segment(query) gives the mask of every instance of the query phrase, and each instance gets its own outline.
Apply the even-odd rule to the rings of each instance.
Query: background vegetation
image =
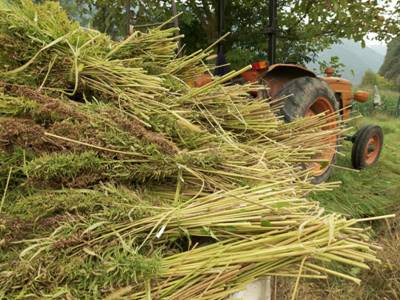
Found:
[[[279,1],[278,14],[278,61],[304,63],[315,60],[316,53],[345,38],[363,42],[368,33],[374,33],[374,37],[379,40],[389,40],[400,31],[398,20],[400,13],[400,3],[393,5],[393,1],[388,0],[376,1],[361,1],[345,0],[341,1],[323,0],[292,0],[288,1]],[[129,25],[139,28],[145,28],[146,24],[152,24],[164,21],[172,16],[172,0],[66,0],[60,0],[61,4],[68,10],[71,16],[80,20],[83,25],[93,27],[110,34],[115,38],[120,38],[127,34]],[[236,67],[242,66],[259,58],[265,58],[267,46],[266,37],[266,30],[268,19],[268,1],[243,0],[226,1],[226,27],[224,31],[232,33],[224,42],[228,60]],[[218,0],[192,0],[184,1],[176,0],[177,11],[183,13],[179,18],[179,25],[184,36],[183,41],[186,51],[190,53],[197,49],[206,47],[217,39],[217,14]]]
[[[381,75],[374,72],[370,70],[367,70],[364,75],[362,81],[361,85],[370,88],[375,86],[375,85],[384,90],[390,90],[395,91],[398,87],[395,82],[394,80],[388,79]],[[400,69],[397,71],[400,72]]]
[[[398,37],[394,39],[388,44],[388,48],[384,63],[380,69],[379,73],[386,78],[390,80],[395,83],[399,88],[400,84],[400,36],[398,36]]]
[[[341,280],[324,281],[312,280],[303,280],[300,288],[299,299],[308,300],[322,299],[329,300],[345,299],[350,300],[357,300],[400,299],[400,233],[400,211],[399,207],[400,197],[400,170],[398,166],[400,159],[400,118],[388,115],[392,112],[388,108],[393,106],[398,101],[399,93],[382,90],[383,106],[377,110],[365,110],[365,117],[357,119],[353,122],[354,130],[368,124],[376,124],[382,126],[384,133],[384,147],[379,161],[375,166],[358,172],[351,169],[351,143],[345,143],[341,151],[345,156],[339,159],[338,166],[350,169],[336,168],[330,180],[343,182],[341,187],[329,192],[321,192],[313,194],[312,198],[319,200],[324,208],[330,211],[340,212],[353,217],[363,217],[393,213],[397,213],[396,218],[385,221],[374,222],[370,224],[374,229],[376,242],[384,249],[378,253],[383,264],[376,263],[371,265],[371,271],[362,271],[355,267],[350,272],[361,277],[363,281],[360,286]],[[290,296],[294,281],[290,280],[278,280],[279,294],[277,299],[285,299]],[[365,104],[361,104],[358,108],[370,104],[372,99]]]
[[[346,156],[340,158],[339,165],[331,180],[344,182],[341,187],[332,192],[314,194],[312,197],[319,200],[327,210],[339,212],[355,217],[361,217],[398,211],[400,188],[400,172],[398,166],[400,159],[400,119],[395,117],[399,96],[398,92],[400,71],[400,40],[398,36],[389,43],[386,59],[378,74],[367,72],[364,77],[363,84],[368,90],[375,85],[381,88],[383,104],[378,112],[373,110],[372,101],[354,107],[367,117],[354,121],[354,127],[358,128],[367,123],[374,123],[382,126],[385,134],[385,145],[380,161],[373,167],[359,172],[341,169],[351,167],[350,157],[351,145],[346,145],[341,149]],[[400,1],[389,10],[388,1],[381,1],[381,6],[377,7],[377,1],[296,1],[292,0],[279,7],[279,28],[280,32],[278,57],[279,61],[295,61],[301,63],[312,61],[316,53],[343,38],[347,38],[362,41],[367,33],[375,32],[378,40],[390,39],[399,32]],[[300,291],[299,299],[400,299],[400,259],[399,255],[400,239],[399,235],[400,225],[399,217],[391,221],[371,224],[375,229],[377,242],[385,248],[381,253],[383,265],[371,265],[372,271],[361,273],[364,281],[361,287],[338,280],[330,284],[326,282],[304,281]],[[161,1],[155,0],[139,1],[80,0],[76,1],[62,0],[60,1],[73,17],[80,20],[84,24],[109,33],[115,38],[121,38],[127,33],[129,23],[141,29],[144,24],[154,24],[164,20],[171,16],[171,1]],[[268,14],[266,5],[268,1],[244,1],[232,0],[227,3],[227,29],[233,33],[225,42],[228,60],[236,66],[247,63],[266,56],[265,28]],[[184,13],[179,19],[182,32],[186,35],[183,41],[187,53],[214,42],[217,36],[216,12],[217,0],[194,1],[186,1],[184,5],[178,1],[178,10]],[[283,283],[282,294],[293,286],[290,281],[288,285]],[[358,275],[361,271],[356,268],[351,271]],[[381,15],[385,9],[387,11],[385,19]]]

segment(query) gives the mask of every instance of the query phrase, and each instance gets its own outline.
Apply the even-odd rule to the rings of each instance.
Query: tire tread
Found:
[[[336,112],[339,108],[339,104],[335,96],[335,95],[326,82],[321,79],[312,77],[299,77],[301,78],[294,79],[285,84],[281,90],[277,95],[276,98],[281,98],[285,97],[284,104],[280,112],[283,115],[285,122],[290,122],[296,119],[304,117],[306,110],[318,96],[325,96],[330,102]],[[317,184],[326,181],[329,177],[332,171],[332,167],[329,167],[324,173],[319,176],[314,176],[312,182]],[[331,161],[331,165],[336,163],[336,154]]]

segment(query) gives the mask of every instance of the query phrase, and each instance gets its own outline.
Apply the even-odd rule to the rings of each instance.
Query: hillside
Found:
[[[332,46],[333,47],[320,53],[317,60],[322,61],[322,60],[329,61],[331,56],[338,56],[341,62],[346,66],[345,71],[342,75],[342,77],[349,79],[355,84],[361,84],[362,77],[366,70],[371,69],[377,73],[384,60],[384,56],[381,49],[377,50],[377,51],[369,47],[362,48],[360,43],[358,43],[348,40],[343,40],[342,44],[336,44]],[[319,73],[319,67],[317,63],[312,63],[307,66],[318,71]]]
[[[399,80],[399,84],[400,82],[400,37],[396,37],[398,38],[392,40],[388,45],[388,50],[384,62],[379,71],[379,73],[385,77],[386,78],[392,80]]]
[[[385,56],[387,51],[387,45],[385,44],[371,44],[366,46],[369,46],[367,47],[384,56]]]

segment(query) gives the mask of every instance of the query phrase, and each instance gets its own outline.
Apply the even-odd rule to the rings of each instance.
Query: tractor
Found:
[[[287,123],[299,118],[325,113],[329,115],[335,115],[342,120],[346,120],[350,118],[352,101],[364,103],[369,99],[368,92],[359,90],[353,93],[351,81],[333,75],[334,69],[329,67],[325,71],[325,76],[317,77],[315,73],[302,66],[294,64],[268,64],[263,62],[252,63],[252,70],[244,72],[241,76],[247,81],[263,81],[267,88],[267,96],[271,99],[283,99],[283,104],[280,113]],[[362,169],[373,165],[379,158],[383,143],[383,131],[378,125],[367,125],[359,130],[352,136],[345,136],[344,140],[353,142],[351,159],[354,169]],[[316,158],[325,161],[329,161],[329,164],[315,163],[308,167],[312,169],[314,183],[321,183],[328,179],[332,171],[332,165],[336,163],[337,149],[339,145],[339,137],[334,135],[329,142],[332,147],[328,148]],[[336,124],[327,124],[325,128],[330,129],[334,128]],[[333,123],[328,118],[327,123]]]
[[[290,122],[296,119],[325,113],[331,116],[337,121],[350,119],[353,101],[364,103],[368,100],[369,96],[368,92],[362,91],[353,92],[352,83],[348,80],[334,76],[335,70],[331,67],[326,68],[324,77],[319,77],[312,71],[301,65],[289,63],[276,63],[277,17],[277,0],[269,0],[269,17],[267,30],[268,40],[268,61],[259,61],[252,64],[251,70],[246,71],[239,77],[232,80],[233,84],[253,82],[258,83],[266,87],[261,96],[272,100],[283,99],[279,113],[285,122]],[[343,140],[352,142],[352,164],[355,169],[363,169],[376,163],[379,158],[383,144],[383,130],[377,125],[368,125],[361,128],[353,136],[345,136]],[[336,162],[338,148],[341,137],[335,135],[330,138],[328,147],[314,160],[322,162],[315,162],[307,166],[312,172],[312,182],[318,184],[327,180],[332,172],[332,167]],[[270,300],[272,292],[271,277],[262,277],[248,284],[244,290],[234,294],[230,299],[245,299],[250,300],[257,299]],[[227,72],[226,63],[224,56],[223,43],[219,41],[218,48],[216,75],[223,75]],[[218,27],[218,35],[220,39],[224,34],[224,0],[219,0]],[[210,82],[213,78],[208,74],[204,74],[188,84],[197,88]],[[323,128],[331,129],[337,126],[331,118],[327,118]]]
[[[350,118],[352,101],[367,102],[369,95],[364,90],[353,93],[351,81],[338,77],[333,76],[335,70],[329,66],[325,71],[325,76],[319,77],[312,71],[301,65],[284,63],[276,63],[277,17],[277,0],[269,0],[269,17],[267,30],[268,40],[268,61],[259,61],[252,64],[252,69],[241,74],[241,78],[237,78],[234,82],[259,82],[266,86],[267,97],[271,99],[284,99],[280,113],[287,123],[299,118],[325,113],[331,115],[335,115],[345,121]],[[369,125],[362,128],[353,136],[345,136],[344,140],[353,142],[352,153],[352,164],[355,169],[362,169],[373,165],[379,158],[383,144],[383,131],[379,126]],[[312,170],[313,182],[317,184],[326,181],[329,177],[336,160],[339,137],[335,135],[329,143],[333,147],[328,147],[322,154],[318,155],[317,160],[330,162],[329,164],[315,163],[308,167]],[[224,0],[219,0],[218,27],[218,34],[221,38],[224,33]],[[218,52],[217,65],[226,65],[223,50],[223,44],[218,42]],[[194,84],[200,86],[206,83],[211,79],[199,78]],[[327,129],[337,125],[327,124]],[[218,75],[223,75],[220,70]]]

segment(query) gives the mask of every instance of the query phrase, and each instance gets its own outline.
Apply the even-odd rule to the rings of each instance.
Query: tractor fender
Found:
[[[263,78],[266,82],[269,89],[269,97],[274,98],[286,83],[294,79],[302,77],[317,77],[315,73],[300,65],[292,64],[274,64],[269,67],[267,71],[263,74]]]

